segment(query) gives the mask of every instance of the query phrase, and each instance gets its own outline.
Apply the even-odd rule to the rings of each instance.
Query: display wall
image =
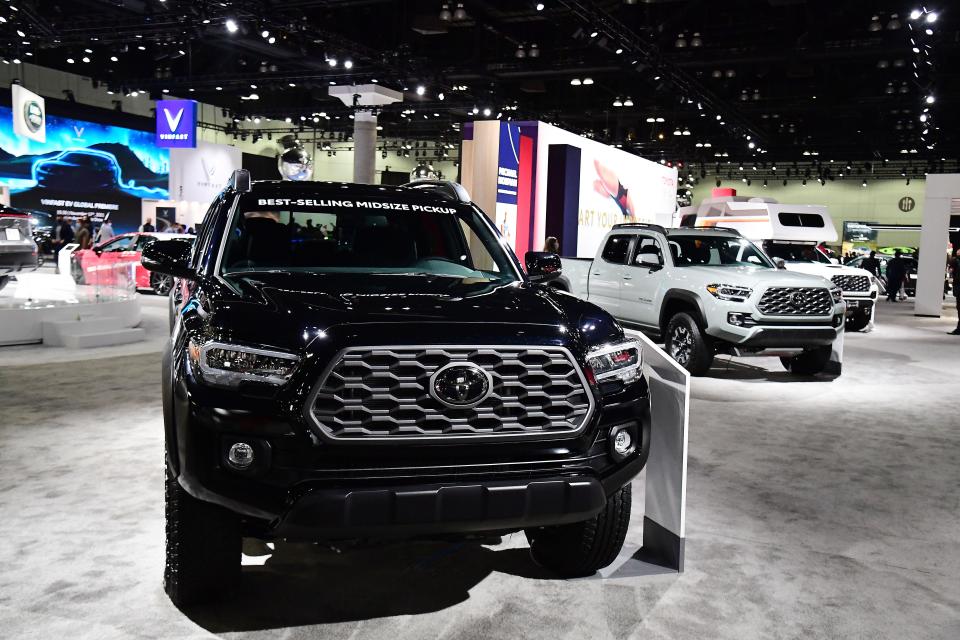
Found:
[[[762,187],[762,179],[754,179],[750,187],[738,179],[731,180],[723,179],[722,186],[735,188],[739,195],[775,198],[780,203],[799,204],[814,204],[826,206],[837,228],[838,236],[842,237],[844,221],[873,222],[887,224],[920,225],[925,198],[925,180],[912,178],[908,186],[903,179],[885,180],[869,180],[866,188],[861,186],[862,175],[848,180],[827,181],[823,187],[814,180],[809,180],[806,186],[795,180],[789,181],[787,186],[783,186],[781,180],[769,180],[767,188]],[[882,246],[918,246],[920,233],[912,231],[884,231],[879,232],[877,242]],[[716,187],[715,176],[709,175],[693,187],[692,204],[697,205],[705,198],[710,197],[711,190]]]
[[[0,105],[0,183],[9,187],[12,207],[73,217],[88,216],[98,222],[109,216],[117,233],[134,230],[141,224],[142,199],[164,199],[168,198],[169,153],[154,146],[154,133],[49,114],[46,116],[46,142],[31,141],[14,134],[11,108]]]
[[[669,225],[676,206],[677,170],[541,122],[516,122],[478,121],[464,126],[462,181],[478,205],[492,217],[509,245],[521,257],[526,251],[543,249],[545,236],[556,236],[560,241],[560,252],[566,256],[592,257],[606,233],[615,223],[646,222]]]

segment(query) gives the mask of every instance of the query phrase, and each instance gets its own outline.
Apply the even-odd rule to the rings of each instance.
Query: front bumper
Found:
[[[181,359],[178,367],[165,363],[164,409],[168,449],[177,452],[169,462],[184,489],[198,499],[220,505],[246,517],[249,534],[268,539],[327,540],[358,538],[386,538],[513,531],[529,527],[560,524],[588,519],[602,508],[606,499],[643,470],[649,451],[650,422],[647,386],[643,377],[631,384],[595,391],[599,403],[591,421],[576,437],[556,440],[483,442],[363,445],[329,444],[314,437],[291,398],[253,398],[206,387],[190,377],[188,365]],[[230,445],[241,441],[253,446],[256,462],[246,470],[233,469],[226,460]],[[612,452],[610,432],[625,426],[633,435],[636,448],[623,459]]]
[[[842,303],[835,306],[832,316],[826,317],[800,318],[767,317],[751,311],[732,307],[723,313],[721,322],[707,328],[707,334],[720,341],[744,348],[795,348],[799,349],[832,344],[843,329],[843,321],[847,311]],[[730,324],[730,313],[738,313],[746,323],[740,325]]]
[[[590,518],[602,509],[606,499],[602,485],[595,477],[420,485],[356,489],[312,489],[295,500],[274,529],[274,535],[287,539],[346,538],[456,534],[518,529],[575,522]]]

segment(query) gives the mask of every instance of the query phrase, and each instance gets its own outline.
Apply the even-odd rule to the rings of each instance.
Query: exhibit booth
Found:
[[[558,237],[561,255],[575,257],[592,257],[605,234],[615,223],[644,222],[669,226],[676,208],[677,168],[652,161],[542,122],[514,122],[489,120],[468,123],[464,126],[462,155],[461,181],[477,205],[491,216],[508,243],[520,257],[529,250],[541,250],[546,237]]]

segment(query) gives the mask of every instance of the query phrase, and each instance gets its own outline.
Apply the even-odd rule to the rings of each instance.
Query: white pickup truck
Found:
[[[743,356],[767,355],[779,356],[789,371],[807,375],[819,373],[828,368],[833,344],[843,329],[845,308],[840,288],[820,277],[778,269],[763,252],[735,231],[723,229],[664,228],[656,225],[634,223],[615,225],[601,244],[594,260],[562,258],[563,275],[552,284],[601,306],[626,325],[662,337],[670,355],[694,375],[703,375],[710,367],[717,352]]]
[[[847,305],[846,331],[859,331],[873,329],[875,318],[875,304],[879,294],[877,280],[867,270],[836,264],[818,248],[821,243],[835,242],[838,238],[836,228],[826,207],[821,205],[782,204],[771,198],[740,196],[732,189],[716,189],[712,197],[704,199],[698,206],[685,207],[678,210],[676,225],[683,227],[721,227],[734,229],[753,242],[760,243],[768,256],[785,269],[824,277],[840,287]]]

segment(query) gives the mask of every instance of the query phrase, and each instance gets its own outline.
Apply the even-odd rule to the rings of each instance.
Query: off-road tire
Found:
[[[670,356],[694,376],[700,376],[708,373],[714,358],[714,353],[712,345],[695,318],[690,313],[682,312],[673,316],[668,323],[664,338],[664,342],[666,350]]]
[[[627,484],[611,496],[601,512],[588,520],[570,524],[524,530],[530,546],[531,556],[537,564],[564,577],[578,577],[591,575],[612,563],[621,551],[629,524],[631,509],[631,485]]]
[[[832,347],[828,345],[807,350],[800,354],[791,358],[782,357],[781,361],[786,369],[794,374],[801,375],[814,375],[820,373],[825,369],[829,362],[832,351]]]
[[[864,330],[870,324],[870,318],[865,312],[859,311],[854,314],[845,320],[845,332],[858,332]]]
[[[166,527],[166,561],[164,573],[164,590],[177,608],[219,600],[229,595],[239,582],[241,566],[241,538],[239,517],[221,507],[195,499],[184,490],[167,466],[166,474],[165,497]]]

